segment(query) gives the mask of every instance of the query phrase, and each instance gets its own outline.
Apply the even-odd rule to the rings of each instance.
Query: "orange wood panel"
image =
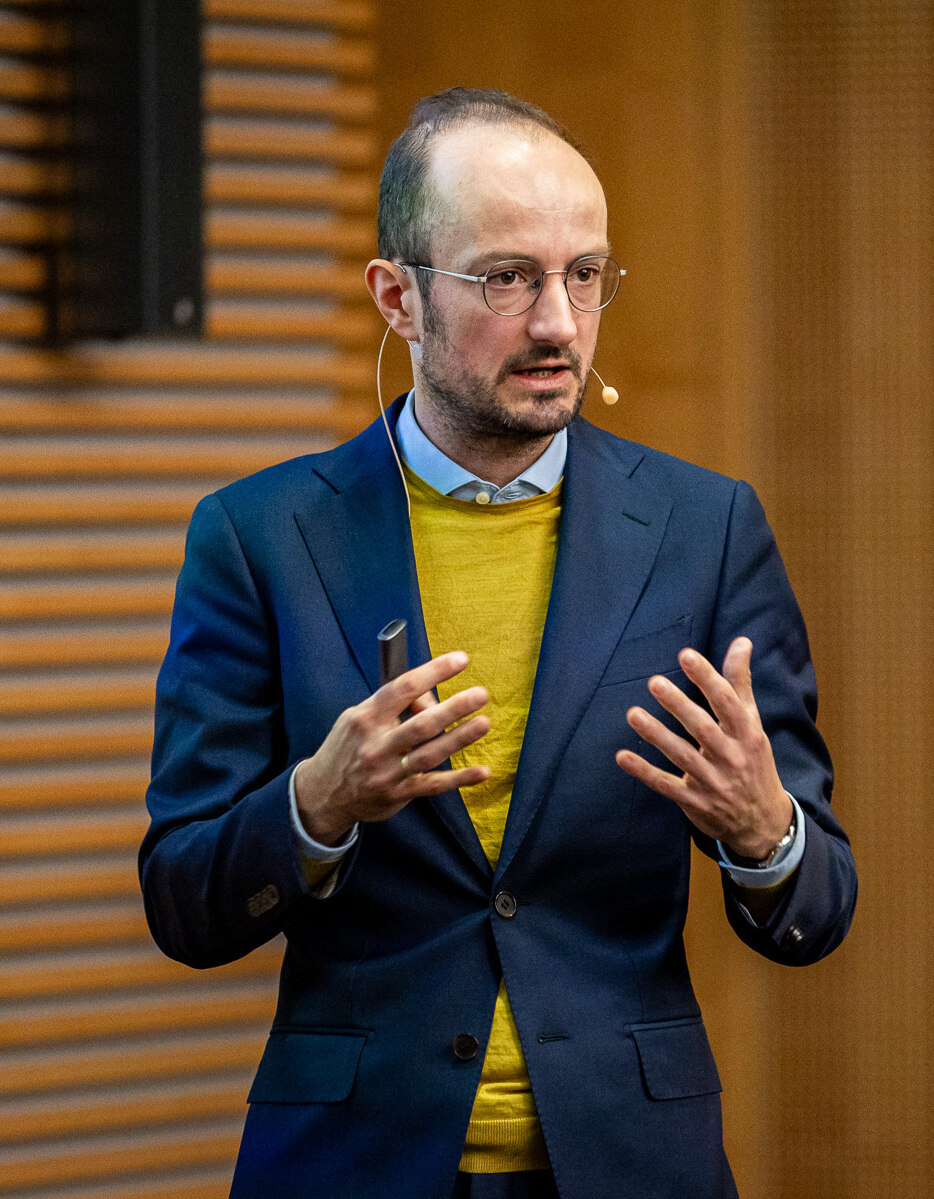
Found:
[[[64,101],[67,96],[68,81],[66,72],[61,68],[7,60],[0,63],[0,97],[4,100],[27,101]]]
[[[204,98],[207,109],[212,112],[226,111],[326,116],[348,121],[371,121],[376,115],[377,99],[375,89],[361,86],[343,86],[301,76],[280,76],[212,72],[207,75],[204,85]],[[0,72],[0,96],[4,83],[3,76]]]
[[[374,137],[367,129],[321,129],[317,123],[297,120],[265,120],[257,118],[219,116],[207,119],[204,131],[205,151],[211,155],[236,159],[255,159],[285,161],[297,160],[304,161],[319,159],[351,167],[362,167],[372,162],[375,149]],[[0,114],[0,134],[2,134],[2,114]]]
[[[164,986],[197,987],[191,969],[162,955],[149,944],[143,951],[115,947],[105,952],[92,951],[77,955],[31,955],[8,959],[0,973],[0,999],[6,1002],[46,999],[58,996],[73,997],[80,993],[124,989],[143,992]],[[212,983],[269,976],[276,968],[282,952],[274,945],[257,950],[237,962],[213,968]]]
[[[37,338],[44,335],[46,328],[46,312],[45,305],[32,300],[22,299],[2,299],[0,303],[0,337],[21,338]]]
[[[172,1087],[138,1087],[102,1095],[67,1096],[50,1101],[44,1099],[6,1102],[0,1112],[0,1144],[14,1142],[25,1144],[35,1140],[64,1139],[89,1134],[132,1131],[144,1126],[178,1122],[191,1125],[203,1120],[243,1117],[245,1113],[244,1093],[249,1089],[249,1075],[238,1075],[228,1080],[176,1081]]]
[[[17,954],[77,948],[81,946],[98,947],[102,945],[149,944],[150,934],[140,905],[134,902],[121,907],[109,906],[92,910],[74,909],[63,912],[15,913],[11,916],[0,915],[0,954]],[[75,1079],[69,1075],[69,1085],[76,1086]]]
[[[323,219],[319,216],[288,212],[273,214],[235,210],[222,210],[213,214],[207,223],[206,238],[212,250],[238,249],[283,250],[288,252],[331,249],[349,255],[362,255],[372,248],[373,233],[371,225],[363,221]],[[336,325],[331,329],[325,329],[324,336],[340,339],[340,328]]]
[[[0,1027],[0,1049],[13,1048],[20,1050],[27,1046],[77,1043],[173,1032],[183,1028],[192,1031],[200,1029],[220,1031],[271,1022],[275,1008],[275,990],[268,983],[249,980],[222,988],[214,985],[213,976],[209,986],[180,985],[174,989],[156,992],[153,997],[119,995],[98,999],[81,998],[69,1003],[40,1005],[31,1003],[7,1006]]]
[[[141,342],[130,347],[97,343],[84,345],[69,353],[35,348],[0,347],[0,375],[11,385],[28,384],[59,386],[151,384],[160,379],[164,387],[249,385],[257,388],[291,386],[302,389],[317,384],[359,388],[372,382],[373,363],[368,355],[346,352],[308,350],[304,348],[260,349],[198,344],[187,345],[183,355],[170,346]]]
[[[0,288],[14,290],[37,290],[43,286],[46,278],[46,264],[42,257],[33,253],[4,250],[0,252]],[[2,163],[0,163],[0,172],[2,172]]]
[[[212,26],[205,31],[204,48],[206,62],[212,66],[233,66],[315,71],[331,71],[339,75],[357,75],[369,73],[374,67],[374,53],[372,43],[364,39],[354,40],[349,39],[333,40],[315,34],[246,29],[229,26]]]
[[[299,257],[225,254],[211,256],[206,263],[206,275],[209,288],[215,292],[244,292],[303,295],[321,293],[361,300],[367,295],[364,280],[365,263],[353,266],[307,262]]]
[[[0,1095],[23,1095],[59,1089],[64,1074],[72,1088],[111,1085],[140,1078],[159,1079],[187,1075],[189,1061],[196,1060],[205,1074],[248,1069],[260,1058],[265,1038],[265,1030],[232,1033],[208,1039],[204,1034],[162,1037],[156,1040],[107,1043],[56,1051],[30,1050],[5,1054],[0,1075]]]
[[[122,623],[100,627],[74,626],[70,628],[29,627],[25,629],[0,629],[0,669],[35,669],[41,667],[51,669],[94,663],[101,665],[136,663],[158,664],[164,655],[168,642],[167,632],[163,623],[135,627]]]
[[[152,745],[152,718],[127,716],[111,718],[9,721],[0,729],[0,764],[51,762],[77,758],[114,758],[148,754]]]
[[[161,1136],[154,1134],[136,1141],[126,1138],[107,1143],[89,1143],[85,1146],[53,1150],[45,1146],[41,1155],[28,1157],[14,1150],[0,1150],[0,1195],[12,1194],[25,1188],[64,1184],[117,1175],[159,1172],[234,1159],[239,1141],[239,1134],[231,1127],[222,1134],[212,1131],[198,1134]]]
[[[4,524],[24,526],[97,524],[107,526],[124,521],[132,524],[187,522],[196,503],[208,489],[204,484],[185,482],[140,483],[128,485],[121,482],[110,484],[66,483],[38,483],[30,486],[0,485],[0,510]]]
[[[187,1170],[183,1177],[150,1178],[146,1181],[121,1179],[107,1184],[106,1199],[227,1199],[230,1187],[230,1167],[222,1169],[210,1168]],[[100,1183],[88,1186],[68,1187],[66,1199],[102,1199]],[[56,1199],[60,1193],[57,1188],[53,1193],[47,1190],[39,1192],[33,1191],[30,1199]]]
[[[0,905],[10,906],[28,904],[74,903],[103,899],[121,899],[139,896],[139,883],[134,864],[125,856],[123,860],[85,859],[77,864],[70,862],[57,862],[53,864],[32,863],[27,866],[0,866]],[[3,1022],[0,1022],[0,1044],[4,1043]]]
[[[0,152],[0,176],[3,193],[7,195],[32,195],[41,196],[58,195],[66,191],[70,182],[70,174],[66,163],[53,159],[35,158],[13,153]]]
[[[130,618],[170,615],[174,596],[174,579],[170,578],[109,580],[105,585],[98,581],[7,582],[0,591],[0,621],[46,621],[58,619],[67,620],[125,617]]]
[[[179,532],[142,531],[134,530],[108,532],[0,534],[0,575],[36,572],[86,572],[179,569],[182,561],[182,541]]]
[[[37,816],[9,817],[5,820],[4,836],[0,848],[0,861],[52,856],[63,857],[122,851],[133,853],[142,838],[148,823],[144,815],[138,808],[115,814],[96,811],[91,819],[83,813],[68,813]]]
[[[207,166],[205,178],[205,198],[215,204],[257,205],[269,208],[277,207],[326,205],[339,210],[371,210],[376,200],[376,186],[371,174],[356,171],[336,170],[326,172],[301,166],[281,166],[265,164],[220,162]]]
[[[44,18],[7,11],[0,13],[0,51],[18,54],[52,53],[64,50],[68,44],[68,31],[66,22],[59,18]]]
[[[125,804],[141,809],[140,801],[149,782],[148,758],[134,761],[111,763],[70,763],[54,767],[44,766],[39,770],[32,767],[0,769],[0,808],[8,810],[21,809],[52,809],[73,807],[84,809]]]
[[[297,301],[260,301],[252,300],[218,300],[208,304],[205,323],[207,336],[214,338],[281,341],[289,342],[310,340],[333,332],[338,340],[346,344],[370,345],[377,327],[376,313],[368,309],[346,309],[337,315]]]
[[[326,432],[349,429],[346,403],[327,395],[206,393],[96,391],[75,389],[64,397],[11,391],[0,397],[0,430],[10,433],[85,431],[103,431],[119,435],[129,430],[153,432],[182,430],[213,433],[221,422],[225,432],[241,431],[259,434],[280,431]],[[5,505],[0,511],[0,524],[6,516]],[[104,494],[94,493],[103,502]]]
[[[61,674],[21,674],[0,676],[0,717],[33,717],[43,714],[70,716],[82,712],[93,713],[110,711],[116,714],[123,710],[144,709],[151,707],[154,701],[155,668],[148,669],[69,672]]]
[[[862,892],[851,937],[829,961],[805,971],[779,971],[738,945],[724,924],[717,875],[699,861],[688,927],[692,969],[723,1077],[727,1142],[742,1194],[757,1199],[881,1199],[930,1194],[934,1167],[934,1098],[927,1065],[934,1056],[930,903],[910,864],[930,838],[934,702],[934,543],[932,320],[932,20],[927,3],[816,5],[807,1],[580,5],[563,34],[561,61],[542,74],[535,53],[517,53],[558,10],[546,3],[475,4],[463,11],[416,1],[404,13],[382,8],[381,66],[392,82],[381,109],[382,143],[388,147],[417,97],[455,83],[501,85],[542,104],[584,140],[608,192],[613,241],[630,272],[626,290],[604,317],[597,367],[621,389],[623,401],[607,415],[591,407],[591,417],[637,439],[751,480],[763,496],[809,624],[822,695],[821,721],[839,769],[836,805],[855,842]],[[609,29],[622,30],[612,47],[614,86],[592,94],[574,68]],[[398,79],[398,55],[404,37],[406,73]]]
[[[4,106],[0,108],[0,146],[22,150],[46,150],[50,148],[62,150],[66,147],[69,135],[68,123],[59,115],[53,113],[25,111],[21,109]],[[7,232],[5,222],[0,221],[0,228],[5,236],[16,237],[16,226],[11,226],[11,232]],[[56,230],[59,236],[64,236],[68,226],[60,225]]]
[[[254,21],[259,20],[289,24],[321,25],[341,30],[364,31],[374,23],[377,6],[369,0],[261,0],[204,0],[204,13],[210,19],[220,21]]]
[[[47,437],[0,444],[0,476],[10,479],[101,478],[125,479],[137,475],[150,479],[196,477],[224,479],[251,472],[278,461],[305,453],[317,447],[311,437],[252,438],[154,439],[112,437],[75,443],[70,439]]]
[[[18,202],[0,201],[0,241],[29,245],[63,241],[71,234],[70,216],[63,210],[50,207],[41,207]],[[0,143],[6,141],[3,115],[0,111]],[[45,139],[36,119],[36,137],[40,142]]]

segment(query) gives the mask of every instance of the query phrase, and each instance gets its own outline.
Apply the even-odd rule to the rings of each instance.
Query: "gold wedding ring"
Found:
[[[408,754],[403,754],[400,761],[401,768],[406,776],[409,776],[412,772],[409,765]]]

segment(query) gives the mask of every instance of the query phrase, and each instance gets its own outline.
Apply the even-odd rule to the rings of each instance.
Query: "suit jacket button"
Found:
[[[254,918],[259,918],[278,905],[280,897],[277,887],[270,883],[260,891],[247,899],[247,909],[250,916]]]
[[[801,944],[803,940],[803,934],[801,929],[796,925],[792,924],[787,929],[782,939],[782,945],[786,948],[791,948]]]
[[[462,1061],[467,1061],[476,1057],[479,1050],[479,1043],[476,1037],[471,1034],[461,1033],[454,1037],[452,1043],[452,1049],[456,1058]]]
[[[514,896],[508,891],[502,891],[497,893],[494,899],[494,907],[497,913],[504,919],[511,919],[516,915],[517,907],[517,902]]]

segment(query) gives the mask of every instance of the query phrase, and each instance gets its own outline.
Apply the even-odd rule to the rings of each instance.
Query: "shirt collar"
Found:
[[[520,483],[535,493],[547,493],[557,485],[564,471],[567,449],[567,430],[562,428],[552,439],[548,447],[533,464],[512,481],[502,488],[479,478],[456,463],[431,442],[417,423],[414,412],[414,391],[410,391],[397,422],[396,435],[404,458],[413,471],[427,484],[446,496],[466,485],[480,484],[494,495]]]

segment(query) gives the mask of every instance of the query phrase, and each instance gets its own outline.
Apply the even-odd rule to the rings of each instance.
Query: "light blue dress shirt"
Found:
[[[546,493],[555,487],[563,475],[567,450],[567,430],[557,433],[541,456],[515,479],[501,487],[480,479],[453,461],[429,440],[418,424],[414,412],[414,392],[410,392],[397,422],[396,435],[402,455],[409,466],[425,483],[447,496],[469,502],[484,494],[486,498],[480,503],[504,503]],[[803,812],[795,799],[789,794],[795,813],[795,837],[768,868],[745,868],[731,864],[726,848],[718,841],[719,865],[727,870],[736,882],[747,887],[762,888],[776,885],[791,874],[801,861],[805,845],[805,825]],[[289,785],[292,823],[303,855],[318,861],[339,861],[358,839],[359,828],[355,825],[344,842],[336,847],[323,846],[310,837],[302,824],[298,811],[293,770]],[[336,876],[332,875],[316,893],[325,898],[335,884]]]
[[[538,459],[515,479],[500,488],[494,484],[480,479],[453,461],[429,440],[418,424],[414,412],[414,393],[410,391],[397,423],[396,436],[403,457],[414,473],[436,490],[451,498],[467,501],[476,501],[478,495],[485,494],[491,504],[528,498],[551,491],[563,476],[567,450],[567,430],[563,429],[553,437],[548,447]]]

